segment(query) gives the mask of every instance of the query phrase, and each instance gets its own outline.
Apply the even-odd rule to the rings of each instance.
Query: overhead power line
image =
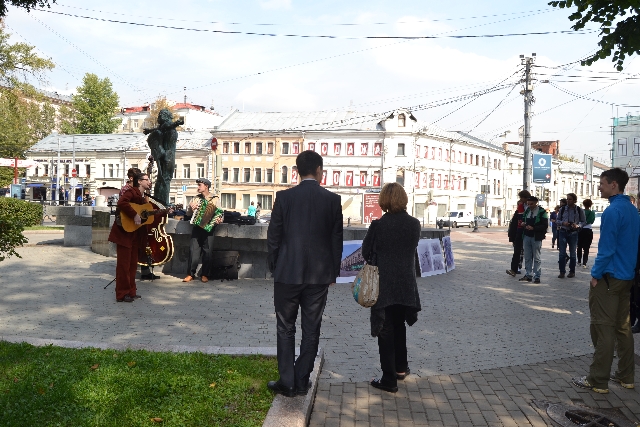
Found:
[[[161,25],[101,18],[72,14],[43,9],[33,9],[42,12],[78,18],[113,23],[146,27],[167,29],[184,31],[212,33],[217,34],[242,35],[273,37],[302,38],[336,39],[351,40],[365,39],[372,40],[392,40],[396,39],[409,40],[434,39],[455,39],[478,38],[495,38],[538,35],[563,34],[575,35],[578,34],[588,34],[596,32],[598,30],[590,30],[580,31],[568,30],[537,32],[497,34],[469,35],[426,36],[364,36],[356,37],[329,35],[287,34],[283,34],[256,32],[225,30],[219,30]]]

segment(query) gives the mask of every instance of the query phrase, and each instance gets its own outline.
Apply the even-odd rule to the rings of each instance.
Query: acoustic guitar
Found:
[[[124,230],[128,232],[133,232],[144,225],[153,224],[155,215],[161,213],[165,213],[170,209],[154,209],[151,203],[142,204],[130,203],[130,205],[136,212],[141,217],[141,224],[135,224],[134,219],[127,216],[124,212],[120,212],[121,223]]]

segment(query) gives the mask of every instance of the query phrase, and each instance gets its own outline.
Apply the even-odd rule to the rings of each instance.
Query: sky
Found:
[[[299,0],[247,0],[240,2],[213,0],[87,2],[79,0],[60,0],[47,11],[28,12],[11,6],[4,24],[13,41],[34,45],[38,54],[55,62],[56,66],[37,87],[71,95],[87,72],[110,78],[124,108],[152,102],[160,95],[181,102],[186,93],[187,102],[212,107],[223,116],[235,108],[245,112],[353,110],[360,112],[380,113],[408,107],[422,123],[448,130],[465,132],[495,143],[518,140],[518,128],[523,125],[523,98],[520,94],[523,69],[519,56],[535,53],[532,140],[560,140],[560,152],[582,159],[585,152],[608,164],[612,116],[640,115],[637,86],[640,62],[630,56],[623,72],[618,74],[609,58],[584,68],[577,61],[597,49],[598,33],[573,34],[568,10],[549,7],[546,1],[415,1],[395,2],[368,0],[303,2]],[[553,33],[499,37],[485,37],[516,33]],[[436,36],[429,39],[387,38]],[[485,36],[458,38],[451,36]]]

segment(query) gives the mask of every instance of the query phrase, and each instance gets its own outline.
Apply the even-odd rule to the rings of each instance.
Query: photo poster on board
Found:
[[[447,271],[448,272],[455,269],[455,261],[453,252],[451,244],[451,240],[450,236],[444,236],[442,241],[444,252],[445,263]]]
[[[439,239],[420,239],[418,245],[418,254],[421,272],[421,277],[429,276],[446,273],[446,267],[441,244]]]
[[[364,259],[362,255],[362,240],[343,241],[343,249],[340,267],[340,276],[337,278],[336,283],[352,283],[353,281],[364,265]]]

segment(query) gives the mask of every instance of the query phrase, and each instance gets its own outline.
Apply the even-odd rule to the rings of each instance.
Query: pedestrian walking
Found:
[[[513,246],[513,253],[510,268],[505,272],[513,277],[520,273],[522,267],[523,247],[523,233],[524,229],[523,222],[523,216],[527,200],[531,195],[527,190],[523,190],[518,193],[519,199],[517,203],[517,208],[509,224],[508,232],[509,242],[512,242]]]
[[[613,381],[628,389],[634,389],[634,342],[629,322],[630,290],[633,283],[638,252],[638,237],[640,230],[640,220],[637,211],[623,192],[629,178],[626,172],[618,167],[601,173],[599,189],[602,197],[609,199],[609,206],[602,214],[598,251],[592,270],[589,292],[590,326],[591,339],[594,346],[594,354],[588,375],[571,379],[576,386],[600,393],[609,393],[608,381]],[[616,342],[617,344],[618,368],[612,375],[611,370]]]
[[[584,207],[585,220],[584,224],[578,233],[577,252],[577,264],[586,269],[590,249],[593,239],[593,234],[592,225],[595,220],[595,212],[590,209],[593,203],[590,199],[585,199],[582,203]]]
[[[568,193],[566,199],[567,205],[560,208],[557,219],[558,227],[559,268],[560,272],[558,278],[565,278],[567,259],[569,260],[569,273],[566,277],[571,278],[575,276],[576,258],[576,251],[579,231],[586,221],[584,212],[580,207],[576,205],[577,197],[574,193]],[[567,255],[567,245],[570,249]]]
[[[379,205],[385,213],[379,220],[373,221],[363,242],[362,253],[364,259],[371,259],[375,253],[379,274],[379,294],[376,304],[372,306],[370,318],[371,326],[371,335],[378,338],[378,345],[382,374],[380,379],[373,378],[370,383],[375,388],[394,393],[398,391],[397,380],[403,380],[410,372],[407,353],[405,321],[411,327],[417,320],[417,314],[421,309],[420,300],[416,280],[416,250],[420,236],[421,223],[406,212],[408,198],[402,186],[397,183],[384,184],[379,196]]]
[[[523,231],[523,243],[525,267],[525,275],[518,281],[525,281],[529,282],[540,283],[541,269],[541,252],[542,242],[545,238],[548,227],[548,216],[546,211],[538,205],[538,199],[532,195],[527,202],[527,207],[523,215],[524,230]]]
[[[553,247],[554,249],[557,238],[558,233],[556,221],[557,217],[560,207],[558,204],[554,209],[554,211],[550,213],[550,215],[549,220],[551,224],[552,234],[552,249]]]
[[[329,285],[333,284],[339,275],[343,244],[343,218],[340,196],[319,186],[323,176],[323,158],[317,152],[306,150],[297,156],[296,164],[301,181],[297,186],[278,192],[267,233],[268,263],[274,278],[274,302],[277,325],[277,359],[280,378],[267,384],[268,389],[286,396],[306,395],[312,384],[309,380],[318,350],[322,317],[326,303]],[[296,321],[299,308],[301,312],[301,325],[302,333],[299,357],[295,359]]]

